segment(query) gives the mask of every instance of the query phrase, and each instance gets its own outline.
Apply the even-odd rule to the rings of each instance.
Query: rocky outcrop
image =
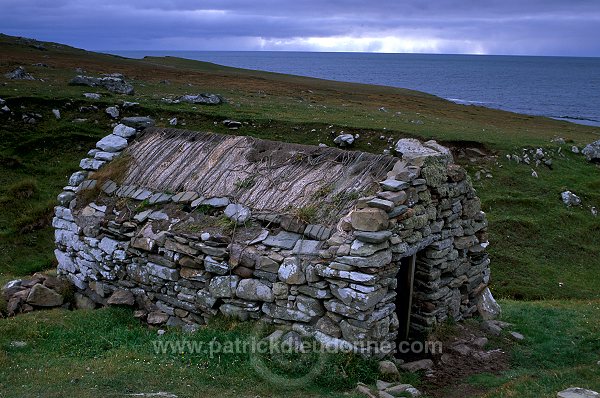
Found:
[[[70,85],[78,85],[94,87],[101,87],[111,92],[119,94],[134,95],[134,89],[132,85],[125,81],[121,75],[117,76],[93,77],[81,75],[78,75],[69,82]]]
[[[17,67],[17,68],[10,72],[5,74],[5,77],[12,80],[35,80],[35,79],[31,74],[27,73],[24,67],[20,66]]]
[[[198,94],[190,94],[179,97],[179,102],[186,102],[195,104],[208,105],[218,105],[224,102],[222,97],[218,95],[209,93],[202,93]]]
[[[581,153],[585,156],[588,161],[595,162],[600,162],[600,140],[599,140],[585,146]]]

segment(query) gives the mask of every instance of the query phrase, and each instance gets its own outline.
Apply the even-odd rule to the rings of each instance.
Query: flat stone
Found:
[[[157,193],[148,198],[149,205],[150,204],[160,204],[167,203],[171,201],[172,195],[164,193]]]
[[[365,257],[370,256],[374,254],[379,251],[389,248],[389,242],[385,241],[381,243],[374,244],[361,241],[357,239],[353,241],[350,250],[350,256],[358,256]]]
[[[336,260],[338,262],[356,267],[363,268],[380,268],[385,266],[391,263],[392,259],[392,254],[391,250],[387,249],[378,252],[370,256],[365,257],[355,256],[345,256],[337,257]]]
[[[139,117],[126,117],[122,119],[121,118],[121,123],[127,126],[132,127],[138,129],[142,129],[148,127],[154,126],[156,122],[152,119],[148,117],[141,117],[137,116]]]
[[[312,239],[321,240],[327,240],[331,236],[332,230],[324,225],[316,224],[308,224],[304,231],[304,235]]]
[[[419,371],[424,370],[424,371],[431,370],[433,366],[433,361],[429,359],[423,359],[421,360],[405,363],[401,365],[400,366],[401,369],[412,373]]]
[[[404,203],[407,199],[407,195],[405,191],[382,191],[377,193],[378,198],[385,199],[385,200],[390,201],[395,205],[399,205]]]
[[[118,185],[113,181],[112,180],[108,180],[103,184],[101,188],[103,192],[104,192],[108,195],[112,195],[118,189]]]
[[[216,198],[205,199],[200,203],[203,205],[219,208],[228,206],[230,202],[228,198],[224,197],[214,197]]]
[[[109,152],[117,152],[121,151],[127,147],[128,143],[126,139],[122,137],[112,134],[106,136],[96,143],[97,148],[101,149],[102,151]]]
[[[520,341],[524,340],[525,336],[520,333],[514,331],[510,331],[509,334],[513,340]]]
[[[316,267],[317,274],[322,277],[336,279],[346,280],[358,283],[367,285],[371,285],[375,283],[379,278],[375,275],[352,271],[339,270],[320,264],[319,263]]]
[[[381,182],[380,181],[380,185],[384,191],[401,191],[410,187],[410,184],[404,181],[400,181],[393,179],[388,179]]]
[[[271,235],[266,238],[262,243],[267,246],[278,247],[284,249],[289,250],[293,249],[296,243],[302,236],[299,234],[286,231],[281,231],[276,235]]]
[[[307,240],[301,239],[297,241],[292,250],[292,254],[296,255],[313,256],[318,256],[320,248],[324,243],[318,240]]]
[[[196,192],[190,191],[186,192],[182,192],[177,194],[173,196],[171,200],[176,203],[189,203],[197,199],[199,196]]]
[[[375,231],[377,232],[361,231],[358,230],[354,232],[355,238],[363,242],[376,244],[385,242],[390,239],[392,235],[392,231]]]
[[[557,393],[557,398],[596,398],[600,397],[600,394],[597,392],[592,390],[575,387],[570,388],[566,389]]]
[[[404,205],[402,205],[394,207],[394,209],[388,213],[388,217],[391,218],[395,218],[400,216],[407,212],[409,209],[408,207]]]
[[[394,207],[394,202],[387,200],[379,198],[375,198],[367,202],[367,205],[374,208],[378,208],[383,210],[387,212],[391,211]]]

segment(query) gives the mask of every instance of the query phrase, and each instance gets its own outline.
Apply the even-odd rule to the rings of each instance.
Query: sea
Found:
[[[600,58],[519,56],[411,54],[298,52],[234,51],[107,51],[110,53],[132,58],[141,58],[145,56],[174,56],[241,68],[305,76],[333,80],[390,86],[417,90],[432,94],[460,104],[482,106],[526,114],[543,116],[591,126],[600,126]]]

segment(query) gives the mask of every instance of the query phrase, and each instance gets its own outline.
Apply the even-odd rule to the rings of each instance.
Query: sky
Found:
[[[90,50],[198,50],[347,51],[401,53],[437,53],[600,56],[600,0],[296,0],[290,1],[258,0],[0,0],[0,33],[63,43]]]

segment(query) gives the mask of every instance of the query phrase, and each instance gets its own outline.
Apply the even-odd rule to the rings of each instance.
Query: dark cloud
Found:
[[[264,49],[285,50],[458,52],[469,53],[574,55],[600,56],[600,3],[596,0],[506,0],[502,1],[454,0],[388,0],[373,2],[362,0],[306,0],[286,1],[264,0],[208,0],[204,1],[184,0],[157,1],[137,0],[0,0],[0,32],[66,43],[90,49],[113,50],[125,49],[250,50]]]

